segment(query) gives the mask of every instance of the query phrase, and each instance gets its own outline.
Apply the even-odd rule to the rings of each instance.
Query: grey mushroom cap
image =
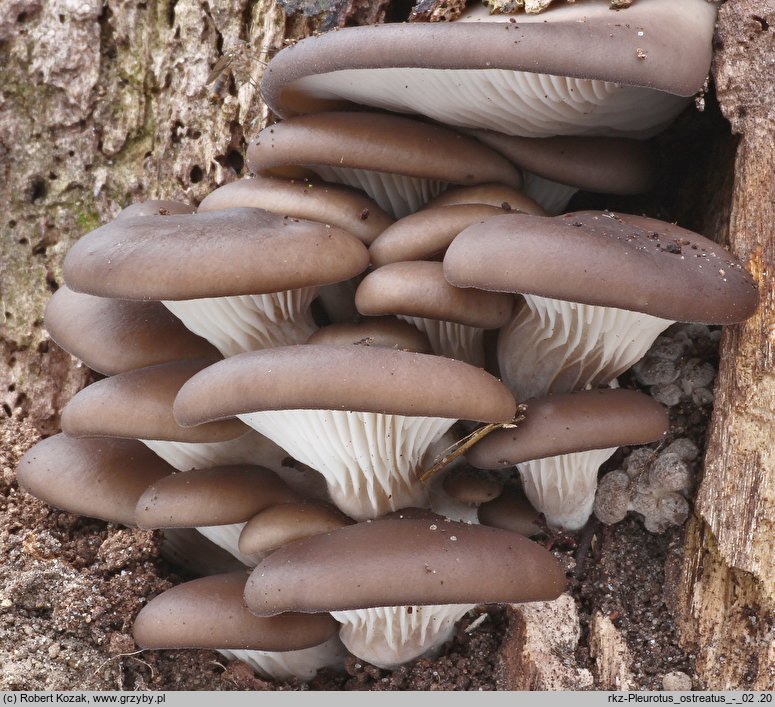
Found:
[[[30,494],[61,510],[131,526],[135,526],[134,511],[138,499],[149,485],[174,472],[173,468],[137,440],[103,438],[97,439],[71,439],[62,433],[39,442],[22,457],[17,467],[17,478],[20,486]]]
[[[135,519],[140,528],[167,528],[212,526],[246,522],[257,513],[277,504],[295,501],[298,497],[275,473],[266,468],[253,466],[224,466],[201,470],[193,470],[164,477],[147,488],[137,502]]]
[[[285,218],[260,209],[238,208],[188,215],[128,218],[112,222],[85,235],[69,250],[64,263],[64,279],[71,289],[101,296],[140,299],[178,300],[237,295],[270,293],[343,281],[359,273],[368,266],[368,251],[358,239],[341,229],[298,219]]]
[[[338,623],[328,614],[305,615],[301,614],[290,614],[268,618],[257,617],[248,610],[242,597],[247,576],[243,571],[197,579],[172,588],[152,599],[138,615],[134,624],[133,633],[137,646],[146,649],[198,648],[280,651],[300,650],[321,644],[333,636],[339,629]]]
[[[163,216],[186,214],[191,214],[195,212],[196,208],[188,204],[171,200],[149,200],[132,204],[122,209],[116,217],[116,219],[130,218],[141,216]]]
[[[374,270],[365,277],[356,291],[355,302],[358,311],[364,315],[378,315],[393,314],[447,321],[484,329],[496,329],[506,324],[510,319],[515,301],[510,295],[490,292],[478,289],[453,287],[445,280],[442,263],[427,261],[410,261],[390,263]]]
[[[245,207],[258,208],[282,215],[314,221],[338,227],[352,234],[368,245],[386,228],[393,223],[393,218],[381,209],[374,201],[355,189],[311,179],[283,179],[267,177],[253,177],[232,182],[216,189],[207,196],[198,207],[199,212]]]
[[[407,322],[391,316],[382,317],[367,317],[356,323],[339,323],[322,327],[311,335],[307,343],[312,344],[341,345],[351,344],[355,345],[383,347],[411,351],[419,353],[431,353],[431,347],[427,336],[412,325]]]
[[[390,173],[467,185],[488,182],[499,182],[518,188],[521,184],[521,173],[504,158],[478,141],[447,128],[396,115],[365,112],[343,113],[332,112],[298,117],[264,128],[248,147],[246,158],[249,168],[256,173],[265,173],[291,166],[305,166],[314,170],[315,164]]]
[[[212,362],[202,359],[163,364],[125,372],[93,383],[76,394],[64,408],[61,419],[62,430],[70,437],[116,437],[202,443],[217,442],[235,439],[248,432],[248,428],[237,420],[227,420],[191,428],[184,428],[177,424],[172,413],[173,402],[181,386],[195,374]]]
[[[259,615],[269,616],[285,611],[309,612],[350,610],[386,606],[543,601],[557,598],[565,588],[565,575],[559,564],[547,550],[519,535],[498,529],[478,525],[425,519],[401,519],[364,522],[304,539],[278,549],[256,567],[246,585],[245,598],[250,610]]]
[[[184,359],[207,358],[214,362],[222,357],[219,352],[206,340],[192,333],[165,307],[158,301],[145,302],[101,297],[71,291],[67,286],[62,286],[53,294],[46,307],[45,327],[56,344],[97,372],[112,375],[134,369]]]
[[[332,346],[308,344],[249,352],[235,356],[206,368],[191,379],[181,388],[174,405],[174,414],[179,423],[186,426],[262,410],[314,409],[339,410],[499,422],[512,419],[517,407],[510,393],[498,380],[483,370],[462,362],[437,356],[375,347],[353,346]]]
[[[532,138],[505,135],[491,131],[474,130],[467,132],[498,152],[519,167],[547,179],[589,191],[614,194],[637,194],[647,191],[654,185],[657,175],[657,163],[654,151],[648,144],[637,140],[622,138],[582,136],[559,136],[543,138]]]
[[[564,394],[550,395],[526,401],[525,419],[516,428],[496,430],[474,445],[465,455],[471,466],[483,469],[494,469],[512,466],[522,462],[576,452],[653,442],[662,437],[668,428],[668,417],[664,408],[650,397],[634,391],[623,389],[597,389]]]
[[[447,250],[444,261],[445,277],[456,287],[476,287],[497,292],[517,292],[562,300],[642,312],[661,318],[678,321],[726,324],[743,321],[753,313],[758,303],[758,293],[753,278],[729,252],[709,239],[686,229],[651,218],[606,212],[585,211],[550,218],[525,215],[498,216],[465,229]]]
[[[533,199],[521,191],[504,184],[492,183],[486,183],[477,185],[453,187],[446,190],[428,202],[424,208],[425,211],[437,207],[470,204],[483,204],[497,207],[507,211],[513,211],[536,215],[545,215],[545,209]]]
[[[716,11],[705,2],[681,3],[683,12],[676,12],[675,2],[635,4],[623,14],[609,11],[603,4],[591,9],[588,2],[577,9],[552,11],[560,21],[546,21],[544,13],[537,17],[523,16],[513,23],[506,21],[389,24],[348,28],[305,39],[277,54],[268,65],[262,83],[262,94],[273,111],[281,116],[343,108],[349,104],[339,99],[316,97],[294,86],[297,80],[342,70],[395,68],[418,69],[505,69],[600,80],[655,89],[682,96],[691,96],[703,86],[710,63],[712,48],[706,32],[699,32],[696,27],[711,24]]]

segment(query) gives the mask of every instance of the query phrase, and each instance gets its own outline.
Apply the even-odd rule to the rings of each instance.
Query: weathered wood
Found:
[[[762,689],[775,687],[775,644],[772,621],[775,610],[775,386],[775,87],[772,80],[775,51],[775,3],[771,0],[738,0],[726,3],[720,10],[713,73],[720,106],[734,133],[741,135],[736,158],[728,224],[719,224],[719,240],[727,233],[730,247],[754,275],[762,296],[758,312],[745,323],[724,329],[704,476],[696,499],[695,516],[688,525],[685,552],[672,598],[683,641],[697,652],[696,672],[702,684],[715,689]]]

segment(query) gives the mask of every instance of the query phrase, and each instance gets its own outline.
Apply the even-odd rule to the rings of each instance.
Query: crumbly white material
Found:
[[[331,612],[332,616],[343,625],[339,634],[346,648],[356,656],[382,669],[392,669],[420,656],[432,653],[452,636],[456,622],[477,605],[474,604],[452,604],[448,605],[402,606],[383,607]]]
[[[305,681],[311,680],[319,670],[325,667],[342,670],[347,652],[337,635],[334,636],[318,646],[292,651],[276,652],[252,650],[226,649],[218,649],[220,653],[230,660],[240,660],[246,663],[262,676],[277,680],[285,680],[295,677]]]
[[[573,453],[525,462],[517,465],[526,495],[533,507],[545,515],[548,526],[570,530],[579,530],[584,526],[592,513],[597,485],[597,477],[599,468],[618,448],[612,448]]]
[[[433,352],[438,355],[442,355],[469,363],[475,366],[484,367],[485,359],[483,344],[484,330],[479,328],[453,322],[419,317],[413,317],[399,314],[397,317],[413,325],[427,336]]]
[[[419,479],[428,449],[455,423],[453,419],[393,415],[345,411],[317,410],[285,410],[257,412],[239,415],[240,419],[281,446],[294,458],[320,472],[326,479],[331,500],[345,513],[356,520],[370,519],[398,509],[414,506],[427,507],[427,488]]]
[[[398,219],[420,210],[426,203],[444,191],[449,186],[447,182],[437,180],[423,179],[392,173],[350,168],[319,165],[310,165],[309,168],[315,171],[323,180],[347,185],[363,191],[369,196],[385,211]]]
[[[525,294],[524,305],[518,306],[512,321],[501,329],[498,340],[498,360],[503,380],[518,401],[551,393],[569,392],[590,386],[605,385],[629,368],[644,355],[658,335],[674,322],[646,314],[616,308],[587,305]]]
[[[173,301],[164,300],[163,304],[191,331],[209,341],[226,357],[253,350],[304,343],[316,329],[309,307],[317,293],[317,288],[300,288],[291,290],[265,294],[208,298]]]
[[[381,68],[377,69],[347,69],[301,78],[293,83],[294,88],[318,98],[350,100],[360,104],[405,113],[420,113],[447,125],[494,130],[505,134],[532,137],[546,137],[554,135],[616,135],[643,138],[656,134],[679,114],[692,100],[655,90],[605,81],[499,69],[463,70]]]

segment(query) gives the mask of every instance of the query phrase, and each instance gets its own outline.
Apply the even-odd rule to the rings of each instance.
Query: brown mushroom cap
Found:
[[[543,532],[538,523],[539,513],[532,506],[523,492],[514,485],[506,485],[501,494],[494,499],[479,506],[478,511],[478,519],[481,524],[506,530],[530,537],[537,535]]]
[[[64,265],[65,280],[72,289],[96,295],[132,299],[159,299],[176,300],[248,294],[260,294],[343,281],[367,268],[368,253],[364,245],[349,233],[322,224],[281,217],[259,209],[239,208],[188,215],[126,218],[96,229],[80,239],[68,252]]]
[[[586,211],[549,218],[524,215],[498,216],[465,229],[447,250],[444,262],[445,277],[456,287],[473,287],[502,292],[519,292],[557,299],[636,311],[671,320],[726,324],[742,321],[752,314],[758,303],[757,288],[751,276],[730,253],[717,244],[691,231],[650,218],[606,212]]]
[[[54,507],[70,512],[131,526],[135,526],[134,509],[138,499],[149,485],[176,471],[139,441],[118,439],[71,439],[61,433],[39,442],[22,457],[17,468],[17,478],[20,486],[29,493]]]
[[[497,207],[505,210],[537,215],[545,215],[545,211],[535,200],[518,190],[503,184],[488,183],[475,185],[449,188],[427,203],[423,210],[440,207],[467,204],[483,204]]]
[[[285,611],[335,611],[386,606],[539,601],[555,599],[564,590],[565,578],[560,565],[547,550],[517,534],[484,526],[442,521],[404,519],[365,522],[301,540],[278,549],[259,564],[246,584],[245,599],[251,610],[259,615],[269,616]]]
[[[158,301],[145,302],[98,297],[73,291],[63,285],[52,296],[45,311],[45,325],[52,339],[62,348],[85,363],[91,369],[109,375],[147,366],[184,359],[207,358],[213,361],[222,358],[217,350],[206,340],[194,334],[182,324],[180,320]]]
[[[471,224],[505,212],[502,207],[483,204],[459,204],[434,208],[425,208],[418,212],[406,216],[384,230],[369,246],[370,257],[374,266],[378,268],[393,262],[439,259],[457,234]]]
[[[164,216],[186,214],[191,214],[195,212],[197,208],[181,202],[169,200],[149,200],[132,204],[122,209],[116,217],[116,219],[120,219],[141,216]]]
[[[609,11],[604,3],[578,3],[535,16],[522,15],[516,23],[496,17],[483,22],[398,23],[347,28],[302,40],[278,53],[270,62],[262,82],[262,94],[273,111],[281,116],[343,107],[346,103],[334,95],[318,96],[295,85],[298,80],[343,70],[400,67],[411,69],[505,69],[600,80],[655,89],[687,97],[700,90],[707,74],[712,50],[707,30],[713,23],[716,9],[703,0],[680,3],[680,8],[671,0],[652,1],[631,6],[623,13]],[[374,72],[372,82],[379,84],[379,72]],[[547,21],[550,15],[558,21]]]
[[[474,470],[469,467],[451,469],[444,478],[442,483],[444,491],[454,499],[466,504],[478,505],[491,501],[500,495],[503,489],[503,481],[495,476],[479,470]]]
[[[474,130],[469,133],[492,148],[518,166],[543,178],[589,191],[616,194],[637,194],[650,190],[656,179],[657,166],[654,151],[643,141],[621,138],[582,136],[557,136],[545,138],[530,138],[506,135],[492,131]]]
[[[352,234],[368,245],[386,228],[393,223],[393,218],[383,211],[374,201],[355,189],[314,180],[289,180],[266,177],[253,177],[232,182],[220,187],[209,194],[198,207],[199,212],[245,207],[260,208],[277,214],[314,221],[338,227]]]
[[[264,554],[286,544],[314,535],[325,533],[350,524],[354,522],[333,506],[328,504],[307,502],[288,502],[269,507],[259,512],[245,524],[239,539],[239,551],[244,554]]]
[[[135,620],[133,632],[136,643],[143,649],[198,648],[285,651],[298,650],[318,645],[332,637],[338,630],[339,624],[328,614],[290,614],[268,618],[260,618],[249,612],[242,597],[247,576],[243,571],[197,579],[177,586],[157,596],[144,607]]]
[[[526,461],[576,452],[652,442],[660,438],[668,429],[668,418],[664,408],[652,398],[634,391],[622,389],[598,389],[565,394],[551,395],[526,401],[525,419],[516,428],[496,430],[475,444],[466,454],[469,463],[477,468],[490,469],[507,467]]]
[[[456,360],[436,356],[381,348],[357,346],[307,345],[281,347],[237,355],[207,368],[192,378],[181,388],[174,405],[175,418],[183,425],[193,425],[246,413],[264,410],[310,409],[341,410],[498,422],[511,419],[517,410],[513,398],[501,383],[483,370]]]
[[[368,317],[357,323],[339,323],[320,328],[310,336],[307,343],[312,344],[339,345],[353,344],[391,348],[411,351],[419,353],[431,353],[431,347],[426,335],[410,324],[395,317],[387,316],[383,317]]]
[[[76,394],[64,408],[61,419],[62,430],[70,437],[118,437],[185,442],[216,442],[235,439],[249,431],[239,420],[226,420],[192,428],[184,428],[177,424],[172,413],[173,402],[180,388],[188,379],[208,365],[210,361],[194,360],[169,363],[130,371],[93,383]]]
[[[373,271],[363,279],[356,292],[355,303],[360,314],[371,316],[393,314],[447,321],[484,329],[496,329],[507,323],[511,316],[514,304],[513,296],[469,288],[459,288],[451,286],[444,277],[442,263],[428,261],[393,262]]]
[[[245,522],[261,511],[276,504],[295,501],[298,497],[275,473],[266,468],[254,466],[225,466],[174,474],[163,478],[147,488],[136,504],[136,522],[140,528],[165,528],[211,526]]]
[[[507,160],[474,139],[462,135],[442,126],[429,124],[406,117],[369,112],[341,113],[334,112],[292,118],[264,129],[248,146],[246,161],[250,170],[256,173],[267,172],[290,165],[314,166],[319,165],[393,173],[416,178],[439,180],[456,184],[475,184],[494,181],[518,188],[521,184],[521,174]]]

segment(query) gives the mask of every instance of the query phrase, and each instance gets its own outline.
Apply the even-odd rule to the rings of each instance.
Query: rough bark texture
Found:
[[[675,605],[684,641],[698,650],[696,673],[709,688],[724,689],[735,687],[763,689],[775,687],[775,544],[775,450],[773,446],[775,410],[775,173],[775,86],[772,81],[775,52],[775,3],[771,1],[740,0],[726,3],[720,10],[713,72],[719,103],[735,134],[741,135],[736,158],[728,222],[719,224],[717,233],[747,266],[760,285],[761,303],[756,315],[741,325],[724,329],[721,345],[721,363],[716,385],[715,405],[705,463],[705,477],[698,491],[694,517],[689,524],[683,563],[677,568]]]

